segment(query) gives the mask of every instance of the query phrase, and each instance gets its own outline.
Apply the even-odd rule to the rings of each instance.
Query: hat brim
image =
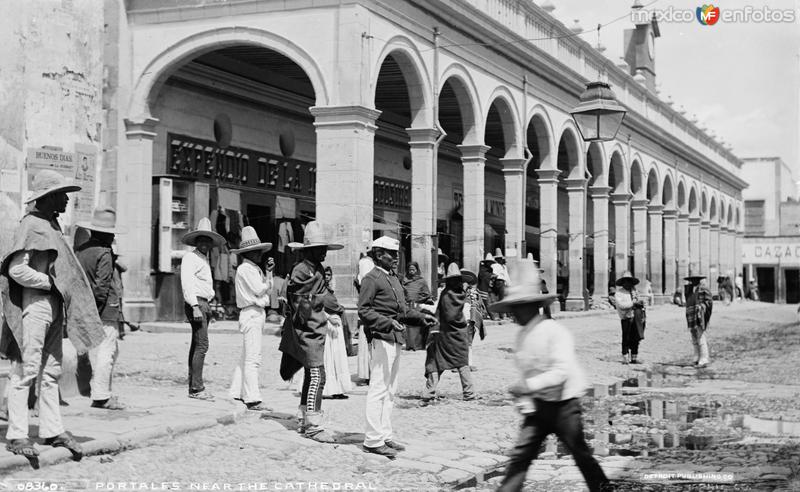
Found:
[[[106,227],[94,225],[90,223],[86,222],[80,222],[75,225],[77,226],[86,229],[99,232],[114,234],[124,234],[128,231],[125,227]]]
[[[468,283],[476,283],[478,279],[477,275],[473,272],[469,270],[465,269],[461,269],[461,275],[464,281]]]
[[[449,261],[449,256],[448,256],[445,254],[438,254],[437,257],[438,260],[441,264],[441,262],[448,263]]]
[[[225,240],[221,235],[215,232],[211,231],[199,230],[195,230],[197,231],[192,231],[184,235],[181,241],[185,244],[191,246],[196,246],[197,239],[204,236],[210,238],[215,246],[219,246],[223,244]]]
[[[82,187],[75,185],[65,185],[45,190],[35,193],[26,199],[25,204],[30,203],[49,194],[60,192],[68,193],[80,191]]]
[[[693,282],[708,278],[705,276],[688,276],[683,278],[683,280]]]
[[[270,250],[274,247],[272,243],[267,242],[265,243],[261,243],[243,248],[237,249],[231,249],[230,251],[236,254],[240,254],[252,251],[263,251],[265,252]]]
[[[329,250],[340,250],[344,248],[343,244],[329,243],[315,243],[307,244],[295,242],[292,242],[287,244],[288,247],[292,249],[299,249],[299,250],[325,246]]]
[[[621,277],[615,281],[615,285],[617,286],[621,286],[623,282],[627,281],[628,280],[632,281],[634,285],[640,284],[640,280],[634,277]]]
[[[508,296],[502,300],[490,305],[489,309],[494,312],[510,312],[513,306],[521,304],[549,304],[559,296],[556,293],[540,294],[521,294]]]

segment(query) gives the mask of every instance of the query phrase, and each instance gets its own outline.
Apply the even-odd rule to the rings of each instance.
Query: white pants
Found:
[[[39,438],[54,437],[64,432],[59,405],[58,380],[61,374],[61,362],[52,355],[43,353],[46,337],[53,321],[53,315],[61,305],[46,295],[42,295],[27,304],[24,308],[22,320],[23,327],[21,352],[22,362],[12,362],[8,384],[8,428],[5,439],[22,439],[28,437],[28,396],[30,387],[39,382],[38,390],[39,416]]]
[[[262,331],[266,317],[264,309],[256,306],[251,306],[241,310],[239,318],[239,329],[243,336],[242,354],[239,365],[234,370],[230,392],[231,398],[239,398],[245,403],[254,403],[262,401],[259,385],[258,374],[261,363],[262,350]]]
[[[370,368],[370,381],[366,399],[366,421],[364,445],[368,447],[379,447],[385,444],[385,440],[393,440],[393,432],[391,422],[391,415],[397,390],[400,364],[400,353],[398,344],[377,339],[371,341],[372,353]]]
[[[92,400],[106,400],[112,397],[112,377],[114,368],[119,352],[118,341],[119,333],[116,326],[104,325],[103,328],[105,336],[101,344],[89,350],[89,356],[92,369],[92,376],[90,384],[91,388],[91,396]]]

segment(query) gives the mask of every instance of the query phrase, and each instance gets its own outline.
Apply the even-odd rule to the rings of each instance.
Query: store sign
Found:
[[[374,183],[374,206],[383,207],[405,209],[410,210],[411,206],[411,185],[407,182],[386,178],[376,177]]]
[[[311,197],[315,196],[316,186],[316,164],[257,151],[235,147],[220,148],[216,143],[182,135],[168,134],[169,143],[167,169],[170,173],[216,183],[242,186],[249,188],[269,190],[281,193]]]
[[[485,214],[492,217],[505,218],[505,204],[503,200],[492,198],[485,198],[484,207]],[[454,190],[453,193],[453,198],[456,209],[460,211],[463,215],[463,192]]]
[[[783,242],[746,242],[742,244],[742,262],[745,264],[763,264],[787,266],[800,266],[800,242],[795,243]]]

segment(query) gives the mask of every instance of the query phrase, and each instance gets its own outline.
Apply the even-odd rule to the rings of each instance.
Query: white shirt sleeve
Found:
[[[197,291],[195,286],[197,266],[196,261],[197,259],[195,254],[191,253],[188,253],[183,256],[181,263],[180,272],[181,283],[183,296],[186,303],[191,306],[198,306]]]
[[[32,252],[28,251],[18,251],[13,256],[10,262],[9,269],[9,276],[20,285],[26,288],[45,290],[50,290],[52,286],[49,276],[45,273],[39,272],[30,266],[31,256]]]
[[[573,340],[570,334],[549,328],[548,334],[550,353],[550,366],[548,370],[527,379],[526,383],[529,389],[533,392],[540,391],[552,387],[564,384],[568,377],[573,360],[574,344]],[[559,337],[559,333],[564,334]]]

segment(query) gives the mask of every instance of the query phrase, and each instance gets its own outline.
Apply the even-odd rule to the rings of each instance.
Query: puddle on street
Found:
[[[686,386],[692,379],[691,375],[671,372],[657,365],[653,370],[648,370],[637,376],[624,381],[621,393],[608,397],[584,398],[584,417],[587,439],[597,455],[647,456],[657,454],[659,449],[672,448],[682,448],[690,450],[700,450],[721,444],[738,441],[749,435],[759,434],[773,436],[800,436],[800,422],[765,419],[739,413],[726,407],[723,399],[718,400],[710,399],[701,404],[691,403],[689,396],[660,395],[652,392],[639,392],[637,388],[674,388]],[[557,454],[567,453],[559,441]]]

